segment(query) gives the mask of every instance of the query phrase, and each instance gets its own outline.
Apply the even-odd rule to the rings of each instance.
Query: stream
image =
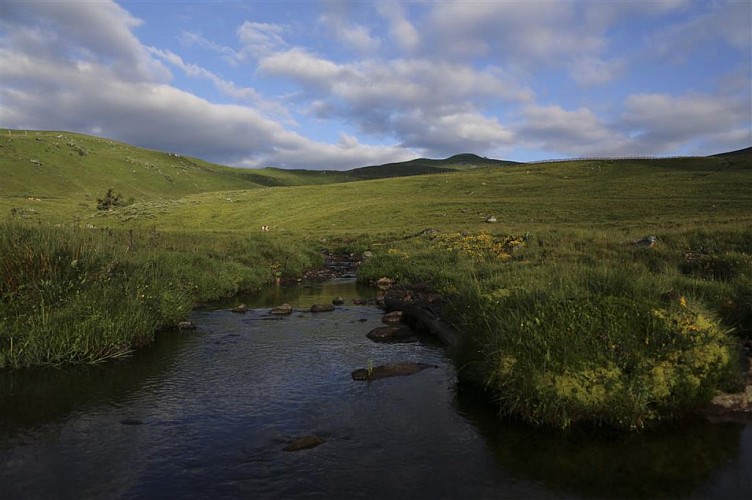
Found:
[[[161,333],[155,343],[126,359],[97,366],[0,372],[0,499],[224,498],[445,498],[449,499],[514,498],[748,498],[752,489],[752,424],[690,421],[635,435],[542,430],[500,421],[480,396],[458,387],[455,369],[441,345],[429,334],[412,343],[378,344],[364,336],[379,325],[382,311],[372,306],[353,305],[352,299],[372,297],[374,289],[360,287],[350,278],[318,283],[272,287],[253,297],[242,297],[191,313],[197,330]],[[415,374],[368,381],[354,381],[350,374],[354,369],[406,361],[434,365]],[[304,436],[318,436],[324,443],[308,450],[286,451],[289,442]],[[333,312],[306,313],[313,303],[328,303],[339,295],[346,301]],[[282,318],[268,315],[270,308],[289,302],[296,311]],[[243,315],[229,310],[243,301],[250,309]]]

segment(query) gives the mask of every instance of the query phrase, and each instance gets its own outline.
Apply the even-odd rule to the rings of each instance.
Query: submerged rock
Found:
[[[289,442],[287,446],[284,449],[284,451],[298,451],[313,448],[325,443],[325,439],[312,435],[297,438]]]
[[[293,309],[290,305],[285,303],[281,305],[270,310],[270,314],[277,315],[287,315],[291,314]]]
[[[353,380],[373,380],[390,377],[399,376],[406,376],[414,374],[428,368],[438,368],[438,366],[424,363],[408,362],[397,363],[377,366],[369,370],[364,368],[356,370],[351,373]]]
[[[191,321],[182,321],[178,323],[178,329],[181,330],[194,330],[197,328],[195,324]]]
[[[409,327],[405,325],[392,325],[390,326],[378,327],[370,331],[366,336],[374,342],[409,342],[415,340]]]
[[[334,305],[330,304],[315,304],[311,306],[310,311],[314,313],[326,312],[330,312],[335,310],[335,309]]]
[[[245,304],[241,304],[231,309],[232,312],[237,313],[245,314],[246,313],[248,309],[246,305]]]

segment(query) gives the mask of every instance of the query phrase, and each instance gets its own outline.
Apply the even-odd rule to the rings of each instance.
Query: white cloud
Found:
[[[605,61],[596,57],[585,56],[576,59],[569,67],[569,71],[571,78],[581,85],[586,86],[602,85],[610,82],[615,79],[624,68],[624,62],[617,60]]]
[[[568,2],[470,2],[455,0],[435,4],[429,23],[433,47],[437,48],[444,54],[466,57],[474,57],[485,55],[497,60],[506,61],[523,66],[527,66],[558,61],[563,57],[575,56],[594,52],[602,48],[604,42],[600,35],[586,30],[584,26],[577,26],[577,16],[576,4]]]
[[[404,50],[411,52],[417,48],[420,42],[420,37],[418,31],[411,22],[407,19],[405,11],[402,5],[394,0],[389,2],[378,2],[377,7],[379,12],[389,23],[389,33],[393,40]]]
[[[712,42],[719,41],[736,50],[743,51],[748,54],[752,45],[752,30],[749,25],[752,20],[752,3],[745,1],[738,1],[730,0],[725,2],[709,4],[709,11],[701,15],[697,15],[689,20],[662,30],[650,38],[649,45],[651,54],[666,58],[671,61],[681,63],[694,56],[698,48],[711,47],[717,50]]]
[[[524,120],[516,130],[517,136],[530,147],[559,152],[576,157],[589,156],[609,156],[625,154],[629,154],[629,145],[625,137],[587,108],[580,108],[573,111],[568,111],[557,105],[545,106],[531,105],[523,111]]]
[[[323,4],[327,12],[319,17],[319,21],[329,35],[340,43],[343,48],[364,54],[375,52],[381,44],[380,40],[372,35],[370,29],[362,24],[358,24],[350,20],[349,15],[354,8],[350,6],[347,2],[339,1],[330,1]]]
[[[623,124],[630,129],[638,147],[652,154],[663,153],[683,146],[697,139],[723,133],[732,133],[738,135],[738,130],[749,129],[749,116],[750,104],[749,97],[742,99],[726,96],[714,96],[699,94],[687,94],[677,97],[666,94],[635,94],[629,96],[626,101]]]

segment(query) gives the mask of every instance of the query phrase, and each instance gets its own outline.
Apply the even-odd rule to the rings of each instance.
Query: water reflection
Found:
[[[132,358],[102,366],[0,373],[0,490],[5,498],[164,498],[187,497],[236,498],[533,498],[673,497],[738,498],[751,491],[752,425],[689,423],[635,436],[545,431],[499,421],[482,396],[457,386],[454,368],[437,342],[426,339],[414,344],[382,345],[366,340],[365,333],[380,324],[380,310],[351,304],[354,298],[369,298],[375,291],[341,280],[317,284],[270,288],[260,295],[240,298],[194,313],[195,332],[161,334],[154,346],[138,351]],[[398,361],[416,361],[438,366],[408,377],[365,382],[351,380],[352,369]],[[322,446],[298,454],[282,451],[289,438],[312,434],[327,440]],[[304,313],[313,303],[328,303],[339,295],[347,304],[330,313]],[[268,308],[289,302],[297,311],[284,319],[269,320]],[[234,314],[228,309],[242,302],[253,308],[246,314]]]
[[[699,496],[706,498],[738,498],[752,490],[752,477],[746,472],[751,470],[752,427],[734,423],[712,424],[698,419],[666,426],[639,434],[623,434],[599,430],[563,432],[552,429],[536,429],[514,422],[505,422],[501,426],[493,408],[476,389],[465,387],[457,393],[456,403],[458,410],[472,422],[487,441],[499,465],[523,477],[538,481],[557,491],[567,492],[582,498],[683,498]]]

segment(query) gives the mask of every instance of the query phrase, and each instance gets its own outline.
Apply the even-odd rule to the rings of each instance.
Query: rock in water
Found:
[[[382,316],[381,320],[383,323],[391,325],[400,323],[403,319],[403,315],[402,311],[392,311]]]
[[[414,338],[410,329],[405,325],[391,325],[393,326],[378,327],[370,331],[366,336],[374,342],[404,342],[413,340]]]
[[[383,378],[398,376],[406,376],[414,374],[428,368],[438,368],[438,366],[423,363],[409,362],[401,362],[397,363],[377,366],[369,370],[364,368],[356,370],[351,373],[353,380],[375,380]]]
[[[335,309],[334,305],[328,304],[315,304],[311,306],[310,311],[314,313],[326,312],[330,312],[335,310]]]
[[[270,314],[277,315],[288,315],[292,313],[292,307],[288,304],[285,303],[280,306],[273,308],[270,312]]]
[[[311,435],[297,438],[289,442],[287,446],[283,449],[286,451],[298,451],[313,448],[318,446],[326,442],[325,440],[319,437]]]

